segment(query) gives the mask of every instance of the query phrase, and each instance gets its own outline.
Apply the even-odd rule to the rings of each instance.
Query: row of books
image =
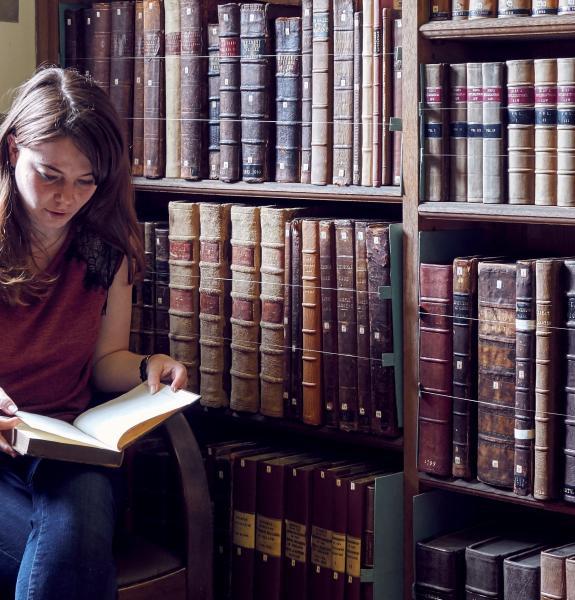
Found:
[[[393,436],[399,434],[394,367],[384,363],[381,356],[394,350],[391,297],[379,294],[380,286],[391,286],[389,224],[366,220],[311,218],[304,209],[207,203],[169,202],[169,227],[153,222],[145,223],[148,271],[143,282],[136,286],[132,318],[132,348],[141,352],[162,351],[187,364],[190,390],[200,393],[203,406],[295,419],[311,425],[325,424],[345,430]]]
[[[449,64],[430,64],[422,66],[423,84],[422,128],[423,160],[423,183],[422,198],[426,201],[446,201],[575,206],[575,57],[500,62]]]
[[[454,259],[453,264],[420,264],[420,344],[419,373],[420,381],[418,470],[435,475],[477,479],[489,485],[512,489],[516,494],[542,500],[561,498],[569,502],[575,501],[575,428],[575,259],[545,258],[513,261],[497,258],[466,257]]]
[[[369,463],[340,460],[312,454],[266,446],[253,441],[228,441],[207,445],[206,467],[214,506],[215,568],[216,598],[236,600],[298,600],[313,598],[356,600],[373,598],[373,583],[362,582],[361,571],[374,567],[374,515],[375,479],[384,472],[381,468]]]
[[[300,16],[293,16],[294,8],[255,3],[218,5],[216,22],[208,22],[207,12],[199,0],[130,0],[115,2],[94,2],[91,8],[65,10],[65,62],[90,76],[108,91],[124,123],[124,133],[132,146],[132,174],[151,178],[218,179],[227,182],[242,181],[376,186],[401,184],[401,133],[397,121],[401,116],[401,19],[383,0],[365,0],[362,10],[354,12],[353,0],[338,0],[332,5],[322,0],[303,0]],[[395,116],[396,132],[390,130],[390,117]]]
[[[575,4],[570,0],[446,0],[430,0],[430,21],[459,20],[486,18],[527,17],[531,16],[536,17],[554,15],[571,15],[575,13]]]
[[[496,600],[533,600],[537,598],[564,600],[575,597],[575,543],[560,542],[557,532],[554,540],[548,535],[540,537],[533,533],[503,532],[501,527],[497,528],[489,524],[484,524],[419,542],[416,546],[414,600],[426,600],[433,598],[492,598]]]

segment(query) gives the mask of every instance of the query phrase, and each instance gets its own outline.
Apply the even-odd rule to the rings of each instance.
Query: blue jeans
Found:
[[[116,598],[115,570],[112,549],[115,521],[114,487],[110,470],[86,465],[21,457],[15,459],[0,454],[0,599],[31,600],[106,600]]]

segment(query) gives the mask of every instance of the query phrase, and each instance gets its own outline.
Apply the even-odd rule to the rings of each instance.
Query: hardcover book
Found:
[[[502,125],[502,100],[504,63],[498,62],[482,63],[483,112],[482,116],[483,128],[483,180],[482,185],[484,204],[502,203],[506,200],[505,185],[506,160],[504,154],[504,133]]]
[[[565,290],[567,312],[565,316],[566,336],[566,352],[565,379],[566,383],[565,390],[566,394],[565,421],[565,469],[564,474],[563,499],[569,502],[575,502],[575,260],[565,260],[565,269],[566,275]]]
[[[482,63],[467,63],[467,181],[467,202],[483,202],[483,96]]]
[[[467,67],[466,63],[449,65],[450,88],[450,121],[449,130],[450,164],[450,192],[449,196],[452,201],[461,202],[467,202]]]
[[[393,63],[393,108],[392,115],[397,119],[402,119],[402,90],[403,86],[402,73],[402,19],[394,19],[393,24],[393,52],[394,56]],[[401,185],[402,163],[402,131],[394,131],[392,140],[393,146],[393,177],[392,181],[393,185]]]
[[[575,58],[557,58],[557,206],[575,206],[575,153],[573,145],[573,139],[575,131]],[[570,8],[571,15],[575,6]]]
[[[166,121],[165,125],[166,131],[166,177],[179,178],[181,173],[181,95],[180,62],[181,40],[180,11],[180,0],[164,0],[165,22],[165,93]]]
[[[208,154],[208,171],[210,179],[219,179],[220,171],[220,62],[219,39],[219,23],[212,23],[208,25]]]
[[[134,28],[134,56],[133,69],[134,67],[133,80],[134,84],[133,91],[133,115],[132,138],[132,174],[134,177],[139,176],[143,176],[144,157],[144,61],[143,0],[136,0],[134,8],[135,23]]]
[[[302,144],[301,155],[301,160],[300,183],[311,183],[311,151],[312,129],[312,79],[313,45],[313,13],[312,0],[302,0],[302,97],[301,101],[302,111],[301,144]]]
[[[575,544],[570,544],[545,550],[541,552],[541,581],[540,596],[541,600],[549,600],[566,599],[566,574],[565,563],[568,558],[575,556]]]

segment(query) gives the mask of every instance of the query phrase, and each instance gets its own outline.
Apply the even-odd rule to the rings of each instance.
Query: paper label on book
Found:
[[[443,91],[442,87],[425,87],[425,99],[426,103],[430,104],[441,103],[442,101],[442,97]]]
[[[329,12],[323,12],[319,13],[315,11],[312,16],[313,20],[313,41],[320,41],[329,39]]]
[[[516,87],[514,86],[508,87],[508,104],[511,105],[521,104],[524,105],[533,105],[535,97],[534,92],[534,87],[530,85]]]
[[[351,576],[359,578],[361,573],[361,539],[353,536],[348,535],[346,538],[346,573]]]
[[[325,568],[331,568],[332,564],[332,531],[315,526],[312,527],[311,546],[311,562],[315,565]]]
[[[483,88],[482,94],[483,98],[483,102],[501,102],[501,86],[494,86],[492,87],[487,87]]]
[[[467,102],[467,86],[454,86],[451,91],[452,101],[456,103]]]
[[[557,87],[553,85],[535,85],[535,105],[555,105],[557,102]]]
[[[70,26],[72,25],[72,21],[69,17],[67,20],[67,25]]]
[[[233,544],[248,549],[255,549],[255,540],[256,528],[255,526],[256,518],[255,514],[242,512],[234,509],[233,526]]]
[[[443,127],[441,123],[424,123],[424,137],[429,138],[439,138],[443,137]]]
[[[557,104],[575,104],[575,86],[567,85],[558,85],[557,90]]]
[[[467,90],[468,97],[468,102],[483,102],[483,87],[468,87]]]
[[[493,468],[496,469],[498,469],[499,464],[498,461],[499,460],[493,459],[491,463]]]
[[[493,383],[493,389],[495,390],[499,389],[499,382],[495,381]]]
[[[345,573],[346,567],[346,535],[338,532],[333,532],[332,537],[332,569],[335,571],[334,576],[338,573]]]
[[[265,517],[258,514],[256,522],[256,549],[261,552],[270,556],[279,558],[281,554],[282,528],[282,520]]]
[[[524,430],[520,429],[514,429],[514,438],[517,440],[530,440],[535,439],[535,430],[533,429]]]
[[[285,556],[289,559],[302,563],[306,562],[307,539],[306,538],[306,526],[286,519],[285,522]]]

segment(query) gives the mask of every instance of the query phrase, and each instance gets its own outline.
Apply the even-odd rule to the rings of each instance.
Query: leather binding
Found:
[[[419,366],[420,390],[418,424],[418,470],[435,475],[450,476],[452,471],[452,401],[451,397],[453,380],[452,366],[453,356],[453,269],[451,264],[446,265],[421,263],[420,268],[420,283]]]
[[[312,118],[312,78],[313,44],[313,13],[312,0],[302,0],[302,95],[301,99],[302,115],[301,140],[301,159],[300,182],[309,184],[311,181],[311,152]]]
[[[83,72],[83,62],[85,57],[83,27],[83,14],[82,9],[71,9],[69,8],[64,10],[65,35],[65,67],[75,69],[81,73]]]
[[[394,54],[393,67],[393,111],[392,113],[395,118],[402,119],[402,19],[393,19],[393,50]],[[392,136],[393,152],[393,168],[392,181],[393,185],[401,185],[402,163],[402,131],[394,131]]]
[[[515,330],[516,308],[516,264],[489,262],[480,262],[478,269],[479,274],[478,291],[478,401],[478,451],[477,476],[479,480],[485,483],[506,488],[513,488],[514,474],[514,424],[515,390]]]
[[[534,417],[535,405],[535,335],[536,313],[535,284],[535,260],[522,260],[517,262],[516,289],[516,357],[515,398],[515,422],[514,429],[515,435],[514,486],[514,492],[519,495],[530,495],[533,490],[533,470],[535,427]]]
[[[535,98],[535,205],[557,205],[557,59],[535,59],[534,64]]]
[[[535,411],[534,498],[541,500],[558,498],[561,429],[558,415],[564,413],[561,396],[558,391],[561,378],[560,366],[561,348],[562,305],[560,275],[563,260],[555,259],[537,259],[536,264],[536,335],[535,356]]]
[[[301,77],[301,17],[278,17],[275,22],[276,60],[276,157],[275,180],[280,183],[295,183],[300,181],[301,125],[300,81]]]
[[[469,0],[452,0],[451,19],[454,20],[467,20],[469,16]]]
[[[323,421],[322,398],[322,340],[321,336],[322,328],[320,266],[319,235],[319,221],[314,219],[303,219],[302,224],[302,362],[302,419],[304,423],[311,425],[320,425]]]
[[[94,23],[95,13],[93,8],[82,8],[82,27],[84,35],[85,53],[85,58],[83,64],[83,74],[89,78],[93,78],[94,70],[94,65],[96,48],[95,47],[96,41],[94,35]]]
[[[372,43],[373,61],[372,84],[372,158],[371,169],[372,167],[371,184],[374,187],[381,187],[382,161],[382,67],[384,56],[382,52],[382,11],[380,7],[380,0],[372,0],[373,6],[372,10],[373,18]],[[386,16],[388,22],[389,16],[386,10]]]
[[[372,186],[373,138],[373,25],[374,21],[373,10],[373,2],[368,1],[363,5],[362,18],[362,62],[361,87],[361,186]]]
[[[575,6],[572,6],[569,0],[559,0],[558,3],[558,14],[561,15],[573,14],[574,11],[575,13]]]
[[[482,63],[483,111],[483,181],[482,185],[483,193],[483,204],[501,203],[505,201],[505,181],[506,163],[504,155],[504,133],[502,123],[502,100],[504,63],[498,62]]]
[[[204,19],[204,8],[198,0],[180,0],[181,30],[181,55],[180,59],[181,73],[181,177],[188,180],[200,180],[202,175],[202,137],[205,102],[207,98],[206,79],[205,44],[203,27]]]
[[[290,288],[284,285],[285,269],[285,230],[293,213],[293,209],[273,207],[260,207],[261,233],[261,307],[260,384],[261,402],[260,413],[270,417],[282,417],[284,413],[284,376],[286,372],[284,368],[284,348],[286,344],[284,337],[284,291]]]
[[[230,321],[231,325],[231,380],[230,407],[234,410],[256,413],[260,406],[259,383],[259,339],[261,307],[260,302],[260,272],[261,256],[260,237],[261,233],[260,222],[260,208],[256,206],[232,205],[231,210],[231,263],[232,283],[231,298],[232,308]]]
[[[166,177],[179,178],[181,171],[181,92],[180,63],[181,41],[180,10],[180,0],[164,0],[165,22],[165,65],[166,147]]]
[[[326,425],[333,427],[338,427],[338,410],[339,406],[338,397],[338,350],[336,261],[334,224],[332,220],[321,220],[319,224],[319,235],[321,296],[322,338],[323,400],[324,413]]]
[[[234,182],[240,179],[241,165],[240,74],[240,5],[233,3],[218,5],[220,60],[220,162],[219,178],[226,182]]]
[[[566,385],[565,390],[566,394],[565,421],[565,464],[563,494],[563,499],[568,502],[575,502],[575,260],[569,259],[564,262],[566,275],[565,280],[566,314],[565,318],[566,336],[566,354],[565,377]]]
[[[163,56],[164,58],[163,3],[159,0],[145,0],[143,13],[144,30],[144,162],[143,175],[148,178],[162,178],[165,173],[165,100],[164,81],[165,73]]]
[[[290,366],[291,370],[289,400],[285,416],[298,421],[302,416],[303,389],[301,384],[303,375],[302,353],[303,343],[303,334],[302,330],[303,324],[302,305],[303,299],[302,276],[302,219],[294,219],[291,223],[290,235],[291,243],[291,254],[290,284],[291,296],[290,303],[291,351]]]
[[[494,17],[496,16],[497,4],[497,0],[469,0],[469,13],[468,17],[470,20],[479,18]]]
[[[333,183],[337,185],[348,185],[352,184],[353,167],[354,67],[354,23],[353,2],[349,0],[335,0],[333,6],[334,13],[333,24],[333,140]]]
[[[389,225],[384,223],[369,223],[366,230],[367,272],[369,303],[371,385],[371,431],[376,434],[394,436],[399,435],[395,389],[395,372],[392,366],[383,366],[382,355],[393,352],[394,347],[391,298],[380,298],[379,287],[391,285],[390,266]]]
[[[503,579],[503,566],[504,560],[516,554],[524,552],[537,546],[537,543],[531,540],[518,538],[519,539],[496,537],[482,541],[469,545],[465,550],[466,562],[466,600],[481,600],[486,598],[503,599],[504,584]]]
[[[240,12],[241,24],[240,30],[241,50],[240,54],[241,110],[242,125],[241,129],[242,151],[242,180],[251,183],[259,183],[269,180],[269,162],[268,149],[270,128],[268,123],[270,106],[269,40],[267,4],[242,4]]]
[[[143,314],[144,309],[143,290],[144,283],[143,282],[144,272],[143,276],[134,280],[132,291],[132,306],[129,347],[130,351],[138,354],[142,354],[142,332],[144,328],[143,323],[144,319]],[[143,246],[145,237],[145,226],[144,222],[138,221],[138,231],[139,237]]]
[[[111,9],[110,2],[96,2],[92,4],[92,20],[91,27],[93,28],[92,39],[93,44],[92,48],[93,70],[91,73],[93,80],[107,93],[109,93],[110,83],[111,30]]]
[[[365,508],[363,531],[363,536],[362,544],[364,548],[362,561],[365,568],[369,569],[374,567],[375,543],[375,480],[367,485],[366,489]],[[364,585],[374,585],[365,583]]]
[[[449,20],[451,17],[450,4],[449,0],[430,0],[430,21],[440,21]]]
[[[467,148],[467,202],[483,202],[483,98],[482,63],[467,63]]]
[[[199,290],[200,352],[200,386],[201,402],[203,406],[218,408],[229,405],[229,386],[227,376],[229,372],[229,322],[230,274],[229,263],[230,219],[230,204],[200,203],[200,286]]]
[[[169,297],[170,293],[169,288],[169,250],[168,227],[165,223],[160,226],[156,226],[155,231],[155,300],[154,304],[155,314],[155,353],[170,354],[169,330],[170,328],[169,321]]]
[[[333,107],[331,95],[325,90],[332,90],[333,83],[332,79],[333,73],[332,59],[333,47],[331,34],[332,28],[332,18],[329,0],[313,0],[312,5],[313,18],[312,55],[312,113],[311,136],[311,183],[317,185],[325,185],[331,182],[332,171]]]
[[[292,321],[292,238],[291,234],[292,228],[292,222],[286,220],[284,235],[284,268],[283,295],[284,299],[283,328],[284,333],[283,356],[284,375],[283,384],[283,413],[286,417],[291,415],[292,385]]]
[[[150,221],[144,222],[144,245],[145,267],[144,278],[142,282],[142,303],[143,307],[142,316],[142,330],[141,334],[142,350],[147,354],[151,354],[155,352],[155,253],[155,227],[162,224]]]
[[[476,459],[477,406],[475,402],[477,398],[477,283],[478,257],[455,258],[453,265],[453,415],[453,451],[452,476],[470,480],[475,473]]]
[[[571,558],[567,558],[565,562],[565,568],[566,590],[566,600],[572,600],[575,596],[575,557]]]
[[[534,101],[534,69],[533,60],[515,60],[507,61],[508,131],[508,200],[510,204],[533,204],[535,196],[534,188],[535,150]]]
[[[111,47],[110,70],[110,100],[114,106],[120,118],[124,139],[128,150],[132,145],[132,120],[133,100],[132,95],[134,70],[132,62],[134,55],[134,3],[130,1],[120,1],[114,3],[111,10]]]
[[[173,202],[168,203],[169,226],[170,306],[169,310],[170,326],[170,356],[186,365],[188,377],[188,389],[196,393],[199,389],[199,266],[200,234],[199,205],[195,203]]]
[[[392,33],[393,22],[391,9],[385,8],[382,11],[381,45],[381,114],[380,122],[381,136],[380,180],[382,185],[388,185],[392,184],[393,161],[392,148],[392,134],[389,127],[390,119],[392,112],[392,101],[393,97],[392,88],[393,77],[394,73],[392,61],[392,52],[393,48]]]
[[[575,556],[575,544],[571,543],[563,546],[548,549],[541,552],[541,561],[540,565],[541,573],[541,592],[540,596],[541,600],[549,600],[566,599],[566,559]]]
[[[461,202],[467,202],[467,67],[466,63],[449,65],[450,91],[450,118],[449,131],[450,175],[450,191],[449,196],[452,201]]]
[[[447,197],[449,182],[446,157],[446,145],[447,137],[445,112],[445,77],[446,71],[445,64],[424,64],[425,80],[424,99],[424,132],[423,139],[425,192],[424,193],[424,201],[446,201]]]
[[[352,162],[352,181],[353,185],[361,185],[361,159],[362,143],[361,139],[362,127],[362,107],[361,103],[362,99],[362,23],[363,19],[361,11],[354,13],[353,30],[353,101]]]
[[[220,171],[220,61],[219,38],[219,23],[212,23],[208,25],[208,173],[209,179],[214,180],[219,179]]]
[[[558,58],[557,63],[557,206],[575,206],[575,153],[574,149],[575,141],[575,58]],[[571,7],[572,12],[575,7]]]
[[[339,428],[345,431],[358,431],[357,366],[357,321],[355,287],[355,258],[354,225],[353,221],[341,219],[334,221],[336,240],[337,315],[338,323],[338,364],[339,386]]]
[[[536,17],[541,16],[556,15],[558,10],[558,0],[539,0],[532,3],[532,16]]]
[[[358,430],[366,433],[370,431],[372,417],[374,413],[372,405],[371,384],[370,337],[370,317],[369,312],[370,296],[368,291],[367,251],[366,240],[366,230],[369,223],[365,221],[355,221],[354,226],[355,248],[355,273],[356,307],[357,351],[357,382]]]
[[[504,591],[503,597],[506,600],[524,600],[527,598],[539,598],[540,594],[541,566],[541,552],[544,547],[537,547],[537,548],[505,558],[503,567]]]
[[[510,0],[498,0],[498,11],[497,15],[499,18],[512,17],[519,17],[531,16],[531,0]]]
[[[143,176],[144,154],[144,45],[143,22],[143,0],[136,0],[134,7],[135,24],[134,27],[134,43],[133,108],[132,143],[132,176]]]

